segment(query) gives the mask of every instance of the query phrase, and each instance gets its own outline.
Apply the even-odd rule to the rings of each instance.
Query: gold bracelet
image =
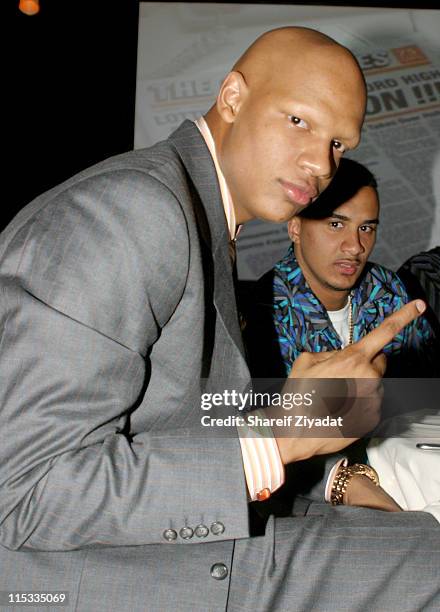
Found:
[[[363,464],[354,464],[351,466],[341,466],[338,470],[333,480],[331,492],[331,498],[330,500],[332,505],[339,505],[343,504],[343,497],[346,491],[349,482],[354,475],[363,475],[370,479],[376,486],[379,486],[379,478],[377,472],[370,466]]]

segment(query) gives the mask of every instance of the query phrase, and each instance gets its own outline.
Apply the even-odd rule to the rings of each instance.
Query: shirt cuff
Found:
[[[343,458],[336,463],[331,470],[328,476],[326,485],[325,490],[325,501],[329,504],[331,501],[331,492],[333,481],[337,471],[342,464],[345,468],[347,466],[348,462],[347,458]]]
[[[276,441],[270,426],[250,426],[246,424],[237,425],[243,460],[244,469],[249,495],[251,501],[262,501],[284,484],[285,478],[284,468]],[[258,409],[251,413],[264,417],[264,413]]]

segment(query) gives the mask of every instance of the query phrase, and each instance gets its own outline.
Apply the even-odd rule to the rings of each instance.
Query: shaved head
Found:
[[[331,53],[333,57],[343,60],[353,70],[358,73],[363,80],[357,61],[349,50],[328,36],[310,28],[292,26],[279,28],[267,32],[260,36],[245,52],[234,65],[232,70],[243,72],[248,80],[256,85],[264,84],[279,72],[295,62],[305,61],[310,62],[316,61],[317,56],[323,57],[325,53]]]
[[[366,96],[365,82],[357,61],[350,51],[329,37],[312,29],[299,27],[283,27],[264,33],[241,56],[223,82],[216,103],[205,116],[213,136],[220,165],[231,193],[238,223],[257,217],[278,222],[288,220],[317,197],[329,183],[344,151],[357,146],[365,112]]]

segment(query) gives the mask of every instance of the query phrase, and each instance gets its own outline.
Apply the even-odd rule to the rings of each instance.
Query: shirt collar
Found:
[[[219,165],[213,137],[207,123],[203,117],[198,117],[194,122],[201,133],[207,145],[214,163],[219,183],[224,210],[228,226],[230,236],[231,240],[235,240],[242,226],[237,227],[234,208],[231,195],[221,169]]]

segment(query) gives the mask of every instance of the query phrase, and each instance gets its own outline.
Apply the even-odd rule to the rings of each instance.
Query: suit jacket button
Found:
[[[179,533],[182,539],[188,539],[192,538],[194,533],[193,529],[187,526],[180,529]]]
[[[212,577],[217,580],[223,580],[227,577],[228,573],[228,569],[225,564],[221,563],[215,563],[211,568],[210,572]]]
[[[206,525],[200,524],[195,529],[195,535],[200,538],[203,538],[207,536],[209,532],[209,530]]]
[[[163,538],[169,542],[171,542],[177,539],[177,532],[173,529],[166,529],[163,533]]]
[[[224,524],[219,521],[215,521],[217,522],[212,523],[211,527],[211,531],[213,535],[218,535],[222,534],[225,530],[225,528]]]

